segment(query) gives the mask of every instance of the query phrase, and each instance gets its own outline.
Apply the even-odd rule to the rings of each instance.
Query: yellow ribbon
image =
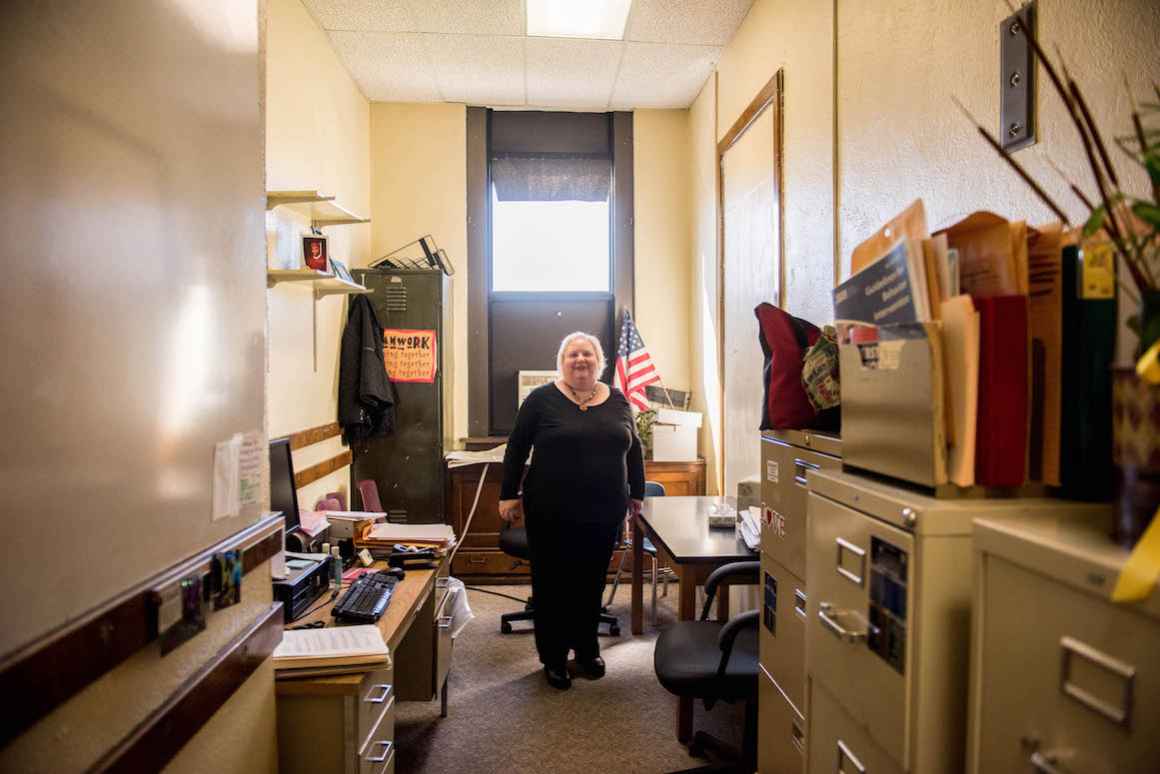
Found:
[[[1160,508],[1151,523],[1131,553],[1127,562],[1121,571],[1119,577],[1112,593],[1112,602],[1134,602],[1144,600],[1149,596],[1160,577]]]

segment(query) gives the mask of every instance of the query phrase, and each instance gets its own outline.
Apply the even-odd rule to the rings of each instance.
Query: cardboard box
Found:
[[[696,461],[698,457],[697,453],[699,429],[702,422],[701,412],[688,412],[669,409],[659,409],[657,413],[656,421],[653,427],[653,443],[652,460],[657,461]]]

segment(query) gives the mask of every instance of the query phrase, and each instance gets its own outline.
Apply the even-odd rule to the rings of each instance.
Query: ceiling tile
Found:
[[[603,110],[607,108],[624,44],[619,41],[605,41],[553,38],[526,38],[527,102],[530,106],[577,108]]]
[[[415,30],[414,22],[404,0],[302,0],[303,4],[324,30],[406,32]]]
[[[423,39],[425,35],[401,33],[350,32],[331,32],[330,37],[337,53],[365,96],[372,101],[427,102],[442,101]]]
[[[444,100],[479,105],[525,105],[524,55],[524,37],[509,37],[429,34],[423,36],[438,88]]]
[[[624,53],[611,102],[612,109],[651,108],[684,108],[692,104],[721,56],[722,48],[705,46],[685,46],[636,43],[626,43]]]
[[[754,0],[634,0],[627,26],[625,40],[630,41],[724,46],[729,42],[752,6]]]
[[[405,0],[414,26],[412,31],[455,34],[523,36],[525,32],[524,23],[524,9],[522,0]]]

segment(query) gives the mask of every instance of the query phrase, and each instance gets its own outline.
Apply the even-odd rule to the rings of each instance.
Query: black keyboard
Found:
[[[355,579],[347,590],[333,606],[332,613],[337,619],[365,623],[373,623],[379,619],[388,606],[397,580],[394,576],[381,572],[362,575]]]

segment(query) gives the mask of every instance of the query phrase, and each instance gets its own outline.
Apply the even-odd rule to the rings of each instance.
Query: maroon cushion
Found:
[[[759,325],[759,338],[764,356],[762,430],[781,429],[800,429],[810,427],[815,418],[815,412],[809,401],[801,380],[803,357],[806,351],[820,336],[819,329],[807,321],[796,318],[769,303],[761,303],[754,309]]]

